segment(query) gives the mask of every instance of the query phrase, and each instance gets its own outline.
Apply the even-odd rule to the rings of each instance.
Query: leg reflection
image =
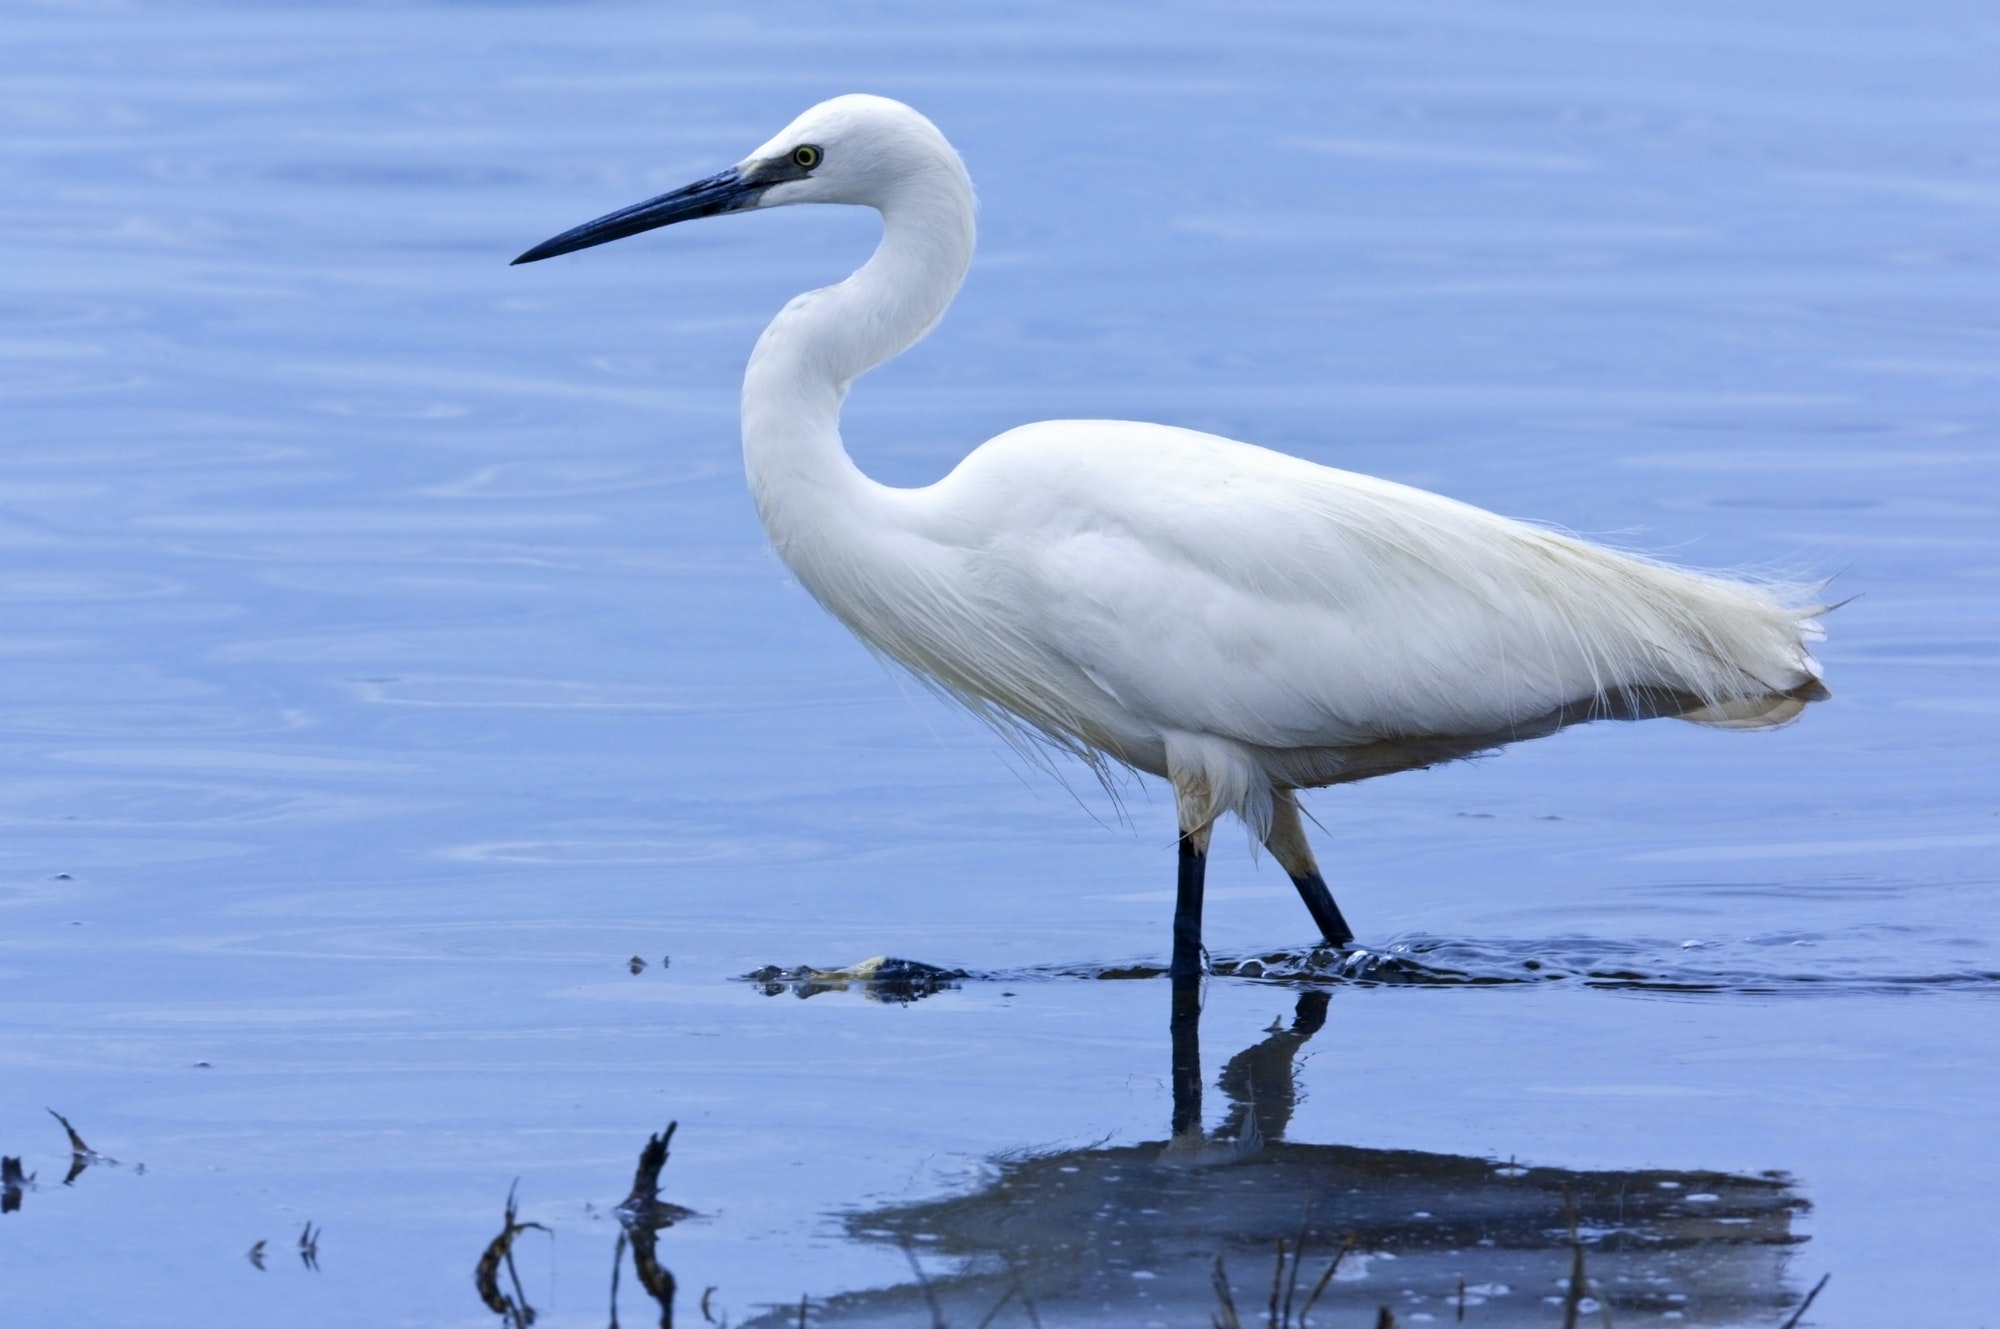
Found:
[[[1200,1052],[1199,1025],[1203,988],[1197,983],[1175,983],[1172,989],[1171,1040],[1171,1081],[1173,1104],[1170,1134],[1175,1141],[1191,1134],[1198,1139],[1201,1134],[1203,1085]]]
[[[1325,1026],[1331,995],[1320,989],[1300,993],[1289,1028],[1274,1023],[1264,1040],[1234,1055],[1222,1070],[1218,1083],[1233,1105],[1216,1135],[1227,1139],[1242,1135],[1245,1116],[1253,1117],[1256,1133],[1265,1141],[1275,1142],[1285,1137],[1297,1100],[1297,1058],[1305,1043]]]
[[[1265,1039],[1231,1058],[1218,1081],[1232,1105],[1222,1124],[1211,1134],[1202,1129],[1203,1082],[1200,1051],[1201,988],[1196,984],[1173,985],[1170,1027],[1172,1043],[1172,1098],[1171,1136],[1162,1153],[1162,1161],[1177,1166],[1207,1166],[1239,1161],[1282,1139],[1297,1101],[1296,1058],[1303,1046],[1326,1022],[1330,997],[1324,990],[1300,993],[1290,1027],[1274,1025]]]

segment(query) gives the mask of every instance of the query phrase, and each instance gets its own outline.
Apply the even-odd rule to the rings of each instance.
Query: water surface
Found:
[[[1350,1229],[1359,1243],[1314,1323],[1449,1320],[1464,1278],[1467,1324],[1560,1324],[1572,1252],[1560,1191],[1619,1323],[1779,1324],[1824,1272],[1813,1324],[1975,1323],[1993,1307],[1994,1110],[2000,478],[1999,22],[1957,6],[1693,5],[1653,16],[1515,1],[1491,6],[633,6],[15,5],[6,18],[0,218],[14,258],[0,296],[0,744],[0,1153],[24,1160],[0,1236],[9,1314],[28,1324],[495,1324],[472,1276],[517,1182],[521,1290],[551,1326],[602,1322],[622,1198],[648,1136],[679,1122],[661,1192],[697,1215],[656,1233],[684,1323],[812,1303],[824,1323],[927,1323],[906,1243],[955,1323],[1026,1323],[1023,1291],[1048,1323],[1207,1324],[1217,1253],[1255,1314],[1276,1238],[1309,1228],[1308,1278]],[[1781,733],[1731,736],[1661,722],[1576,729],[1495,758],[1315,796],[1324,863],[1371,956],[1343,970],[1315,964],[1290,886],[1225,836],[1212,864],[1209,939],[1220,961],[1194,1047],[1170,1038],[1166,984],[1139,974],[1165,952],[1173,827],[1157,792],[1039,770],[879,667],[816,610],[763,547],[734,452],[736,378],[769,313],[866,255],[871,218],[816,208],[699,224],[511,272],[505,260],[548,234],[732,162],[814,99],[856,89],[906,98],[954,138],[982,191],[982,249],[957,307],[929,342],[856,388],[846,435],[871,474],[914,485],[1013,423],[1055,416],[1137,417],[1214,430],[1701,564],[1839,576],[1824,658],[1835,697]],[[737,981],[762,966],[831,968],[883,953],[967,972],[918,1002]],[[102,1156],[64,1186],[72,1151],[52,1107]],[[624,1322],[658,1316],[627,1268]]]

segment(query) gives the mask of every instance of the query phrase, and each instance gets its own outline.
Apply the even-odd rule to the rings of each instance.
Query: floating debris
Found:
[[[743,976],[745,980],[760,986],[765,995],[777,995],[789,991],[802,999],[825,992],[855,990],[872,1000],[897,1004],[909,1003],[957,987],[960,981],[974,976],[967,970],[944,968],[901,958],[878,956],[842,968],[822,969],[805,966],[786,968],[768,965]]]

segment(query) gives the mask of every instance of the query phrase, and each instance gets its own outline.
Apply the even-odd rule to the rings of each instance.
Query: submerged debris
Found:
[[[766,995],[777,995],[789,991],[802,999],[830,991],[857,990],[871,1000],[898,1004],[912,1002],[958,986],[960,981],[972,977],[968,970],[944,968],[901,958],[878,956],[836,969],[819,969],[808,966],[791,967],[765,966],[743,976],[745,980],[757,984]]]

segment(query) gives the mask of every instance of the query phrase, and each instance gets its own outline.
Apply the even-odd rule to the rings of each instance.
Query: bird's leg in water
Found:
[[[1179,843],[1177,895],[1173,929],[1173,949],[1169,972],[1171,981],[1178,986],[1198,983],[1204,970],[1201,936],[1206,855],[1213,823],[1194,830],[1182,830]]]
[[[1331,945],[1346,946],[1354,936],[1318,869],[1311,847],[1304,833],[1300,811],[1294,790],[1273,789],[1271,828],[1265,842],[1273,856],[1289,875],[1326,942]]]

